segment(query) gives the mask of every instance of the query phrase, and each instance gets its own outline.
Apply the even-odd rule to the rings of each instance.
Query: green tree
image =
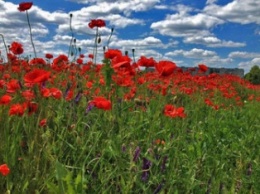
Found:
[[[249,81],[253,84],[260,84],[260,70],[259,66],[255,65],[251,68],[250,72],[245,75],[245,79]]]

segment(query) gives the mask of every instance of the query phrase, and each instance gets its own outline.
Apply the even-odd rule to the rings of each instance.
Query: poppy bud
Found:
[[[97,44],[101,43],[101,37],[99,35],[97,43],[99,43]]]

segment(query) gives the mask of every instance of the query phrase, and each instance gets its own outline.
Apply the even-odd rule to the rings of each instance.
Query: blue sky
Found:
[[[69,44],[71,39],[71,33],[69,29],[69,14],[73,13],[72,26],[78,47],[81,47],[83,54],[88,54],[93,52],[95,29],[89,29],[88,24],[91,19],[105,19],[107,27],[100,29],[101,39],[98,49],[99,56],[97,60],[101,60],[103,46],[107,46],[107,41],[112,27],[115,29],[109,45],[109,47],[131,52],[134,47],[136,58],[142,55],[149,57],[154,57],[155,60],[170,60],[175,62],[179,66],[197,66],[200,62],[212,67],[239,68],[243,68],[247,73],[253,65],[260,65],[260,0],[191,0],[120,0],[116,1],[112,0],[39,0],[33,1],[33,6],[29,11],[29,15],[31,23],[34,43],[36,47],[37,55],[43,57],[45,53],[51,53],[55,56],[68,53]],[[26,14],[17,10],[18,4],[23,1],[13,0],[0,0],[0,33],[4,35],[8,45],[15,40],[24,44],[25,54],[32,54],[33,52],[30,41],[28,25],[26,21]],[[0,49],[4,57],[4,48],[1,40]]]

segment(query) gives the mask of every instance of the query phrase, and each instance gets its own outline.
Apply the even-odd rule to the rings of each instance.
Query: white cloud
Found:
[[[151,28],[156,31],[163,35],[167,35],[175,37],[180,37],[195,36],[199,34],[202,35],[208,35],[210,34],[209,29],[210,29],[219,24],[223,24],[223,20],[221,20],[215,17],[206,15],[206,14],[199,13],[196,15],[189,15],[185,13],[176,13],[178,14],[168,15],[164,20],[152,23]]]
[[[186,50],[176,50],[172,52],[169,52],[164,55],[169,56],[183,56],[189,58],[198,58],[196,59],[205,58],[217,56],[217,53],[213,51],[206,50],[195,48],[192,49],[188,51]]]
[[[163,43],[158,39],[154,37],[147,37],[143,39],[121,40],[119,39],[116,39],[110,43],[110,47],[120,48],[121,47],[129,49],[136,48],[134,49],[142,48],[142,49],[147,47],[150,48],[155,48],[162,47],[163,45]]]
[[[250,61],[242,62],[238,64],[238,67],[244,69],[245,73],[248,73],[250,70],[254,65],[258,65],[260,68],[260,58],[258,57],[259,58],[255,58]]]
[[[231,52],[229,55],[230,58],[245,58],[243,59],[250,58],[256,58],[260,56],[260,53],[247,52],[243,51],[244,52],[240,51],[234,51],[236,52]]]
[[[244,43],[242,43],[230,41],[221,40],[216,37],[212,36],[190,36],[192,37],[188,37],[184,38],[184,43],[195,44],[202,44],[207,46],[208,47],[243,47],[247,45]]]
[[[206,2],[207,6],[208,4],[212,4],[217,2],[217,0],[207,0]]]
[[[233,1],[223,6],[218,5],[214,4],[210,4],[204,8],[204,12],[209,15],[224,19],[225,20],[242,24],[246,24],[253,23],[260,24],[260,1],[258,0],[233,0]]]

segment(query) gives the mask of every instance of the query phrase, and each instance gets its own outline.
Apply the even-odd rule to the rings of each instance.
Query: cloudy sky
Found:
[[[107,27],[99,29],[101,38],[101,42],[98,46],[98,51],[101,57],[103,47],[107,46],[131,53],[134,48],[136,58],[142,55],[149,57],[153,57],[157,60],[172,60],[179,66],[197,66],[200,62],[212,67],[239,68],[244,68],[246,73],[252,65],[260,65],[260,0],[146,0],[35,0],[32,7],[28,12],[32,28],[33,38],[38,56],[43,57],[45,53],[52,53],[55,57],[59,54],[67,54],[71,40],[70,21],[70,14],[73,15],[71,23],[77,47],[81,48],[83,54],[93,53],[93,49],[95,37],[96,29],[91,29],[87,26],[91,19],[104,19]],[[17,8],[22,1],[16,0],[0,0],[0,33],[4,35],[7,45],[16,40],[24,45],[25,55],[33,55],[33,51],[31,46],[28,26],[25,12],[19,12]],[[0,49],[4,57],[5,54],[2,39],[0,39]],[[108,39],[111,32],[111,28],[115,29],[108,46]]]

